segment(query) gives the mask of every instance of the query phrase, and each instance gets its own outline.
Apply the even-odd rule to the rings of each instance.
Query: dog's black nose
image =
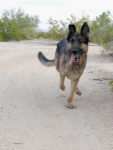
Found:
[[[77,51],[72,51],[73,54],[77,54]]]
[[[71,53],[75,55],[78,54],[79,49],[76,47],[72,47],[71,52]]]
[[[73,54],[75,55],[78,54],[78,50],[73,50],[72,53]]]

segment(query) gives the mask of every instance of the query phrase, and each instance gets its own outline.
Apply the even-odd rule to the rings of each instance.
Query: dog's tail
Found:
[[[49,66],[54,66],[54,58],[53,60],[49,60],[44,56],[42,52],[39,52],[38,54],[38,58],[42,65],[43,64],[44,66],[51,67]]]

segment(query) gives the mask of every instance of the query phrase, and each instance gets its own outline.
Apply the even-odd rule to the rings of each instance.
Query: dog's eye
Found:
[[[78,41],[78,44],[81,44],[83,42],[80,38]]]
[[[73,44],[75,40],[76,39],[72,38],[71,43]]]

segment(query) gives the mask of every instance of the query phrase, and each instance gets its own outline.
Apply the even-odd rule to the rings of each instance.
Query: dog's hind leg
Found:
[[[82,94],[82,93],[78,87],[76,87],[75,92],[77,95],[81,96]]]
[[[60,74],[60,89],[64,91],[65,89],[64,83],[65,79],[65,76],[64,76]]]
[[[67,101],[67,107],[70,108],[74,108],[77,107],[73,104],[72,100],[73,100],[74,93],[78,83],[78,80],[74,80],[74,82],[72,79],[71,84],[70,94]]]

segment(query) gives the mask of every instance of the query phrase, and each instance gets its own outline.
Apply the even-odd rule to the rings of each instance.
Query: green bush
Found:
[[[23,10],[19,9],[17,11],[14,9],[10,9],[12,10],[5,10],[2,14],[1,18],[0,19],[0,35],[2,35],[2,40],[5,41],[14,40],[18,41],[26,38],[29,36],[30,37],[35,37],[35,33],[39,23],[40,22],[38,16],[35,16],[31,17],[27,14],[25,14]]]
[[[2,36],[1,34],[0,37],[0,41],[3,41]]]
[[[63,38],[67,37],[68,31],[68,26],[71,22],[72,23],[76,25],[77,32],[80,32],[81,24],[82,26],[83,22],[88,22],[88,23],[90,27],[90,39],[91,41],[100,45],[104,47],[104,52],[113,52],[113,20],[110,12],[108,11],[103,13],[95,18],[95,19],[92,20],[91,21],[89,16],[83,14],[82,18],[76,18],[76,16],[71,14],[69,19],[68,17],[65,22],[61,20],[59,21],[53,19],[50,17],[48,21],[49,26],[49,30],[46,32],[41,31],[37,31],[37,28],[40,22],[38,16],[31,16],[31,17],[27,14],[25,14],[23,10],[19,9],[17,11],[14,9],[10,9],[12,10],[5,10],[2,14],[0,20],[0,41],[4,41],[15,40],[17,41],[28,38],[29,37],[34,37],[38,38],[40,37],[48,39],[52,39],[59,40]]]
[[[67,36],[67,23],[62,21],[61,19],[60,21],[54,20],[50,17],[50,19],[48,21],[49,26],[49,30],[47,35],[50,36],[47,38],[52,39],[54,39],[59,40]]]
[[[53,20],[51,17],[48,21],[49,26],[49,30],[46,34],[46,37],[51,38],[58,40],[60,40],[62,38],[67,37],[68,30],[68,26],[71,22],[72,23],[76,25],[77,32],[80,32],[81,25],[85,22],[89,22],[88,23],[90,27],[90,41],[91,41],[100,45],[104,47],[104,51],[102,52],[113,52],[113,20],[110,12],[108,10],[107,12],[103,12],[102,14],[98,16],[93,20],[91,21],[89,16],[87,14],[87,16],[83,14],[82,18],[80,19],[73,15],[72,16],[71,14],[69,19],[68,17],[66,22],[62,22],[64,21],[60,20],[61,21]],[[44,35],[41,32],[42,36]],[[45,38],[45,35],[44,36]]]
[[[113,42],[113,22],[111,14],[108,10],[107,12],[103,12],[102,14],[97,17],[96,18],[96,19],[92,21],[91,26],[91,34],[90,36],[92,41],[98,44],[103,46],[105,48],[104,51],[104,52],[108,51],[112,51],[113,49],[113,47],[112,47],[110,42]]]

